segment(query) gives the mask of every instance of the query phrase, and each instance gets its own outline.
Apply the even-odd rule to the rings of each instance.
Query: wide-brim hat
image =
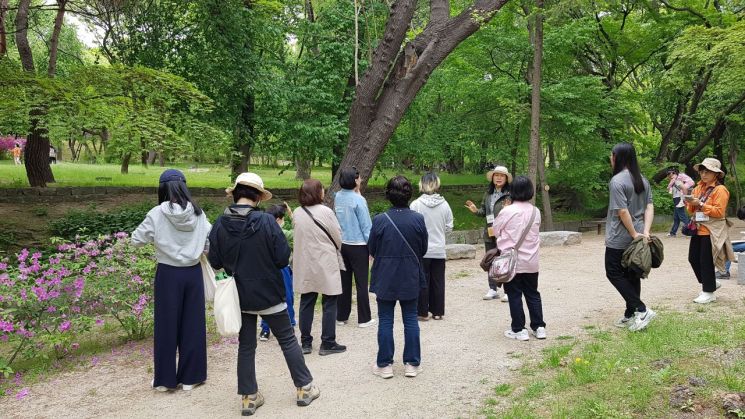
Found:
[[[272,198],[272,193],[264,188],[263,181],[259,175],[254,173],[246,172],[242,173],[237,177],[233,186],[226,189],[227,193],[231,194],[236,187],[239,184],[257,189],[258,191],[262,193],[261,200],[266,201]]]
[[[489,182],[492,182],[493,178],[494,173],[499,173],[504,175],[507,177],[508,183],[512,183],[513,178],[509,171],[506,167],[502,166],[495,166],[494,168],[490,170],[486,173],[486,177]]]
[[[718,159],[712,158],[705,158],[702,162],[693,166],[696,171],[699,172],[702,166],[709,171],[718,173],[721,177],[724,173],[721,168],[721,163]]]

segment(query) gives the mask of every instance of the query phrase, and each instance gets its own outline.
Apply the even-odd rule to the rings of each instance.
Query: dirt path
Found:
[[[542,249],[539,287],[543,297],[544,312],[549,338],[545,341],[518,342],[505,339],[502,334],[509,326],[508,305],[497,301],[482,301],[486,280],[474,261],[454,261],[447,264],[446,320],[421,323],[423,373],[415,379],[404,378],[400,361],[403,338],[400,322],[395,325],[397,349],[394,379],[382,380],[369,372],[376,353],[376,328],[362,329],[349,325],[337,328],[338,341],[349,346],[348,353],[320,358],[315,352],[305,358],[321,390],[321,398],[305,409],[294,405],[295,391],[275,339],[260,344],[257,352],[258,382],[267,402],[257,413],[257,417],[318,418],[368,417],[446,418],[479,416],[484,401],[497,383],[509,381],[517,372],[521,356],[540,356],[542,348],[556,343],[559,335],[584,336],[583,326],[591,324],[607,330],[623,309],[623,301],[604,277],[602,236],[587,233],[579,246]],[[58,375],[46,382],[32,386],[29,395],[21,401],[9,396],[0,400],[0,417],[44,417],[203,417],[218,418],[239,416],[239,398],[236,394],[236,344],[226,343],[209,347],[209,376],[207,384],[190,392],[158,393],[149,389],[152,368],[148,344],[116,349],[127,356],[102,355],[99,362]],[[688,238],[664,238],[666,258],[664,265],[643,283],[643,299],[663,316],[666,310],[691,310],[699,289],[686,261]],[[742,307],[745,287],[729,279],[718,293],[718,303]],[[653,325],[646,333],[655,333]]]

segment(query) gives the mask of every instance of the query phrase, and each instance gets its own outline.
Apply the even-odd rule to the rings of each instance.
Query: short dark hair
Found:
[[[202,215],[202,210],[193,199],[187,187],[186,183],[180,180],[173,180],[171,181],[163,182],[159,183],[158,194],[159,204],[165,202],[169,202],[169,205],[177,204],[185,210],[187,208],[187,204],[191,204],[196,215]]]
[[[250,186],[245,185],[241,184],[237,184],[233,190],[232,195],[234,203],[237,203],[239,199],[244,198],[248,199],[254,202],[258,202],[262,197],[262,193],[257,189]]]
[[[359,177],[359,172],[354,166],[341,169],[339,173],[339,183],[341,188],[346,189],[354,189],[356,186],[356,181]]]
[[[286,213],[286,206],[283,204],[274,204],[270,206],[265,210],[266,213],[271,215],[276,219],[282,219],[285,217]]]
[[[298,199],[301,206],[311,206],[321,204],[323,200],[323,186],[319,180],[315,179],[306,179],[299,189]]]
[[[672,173],[677,175],[678,173],[679,175],[679,170],[678,168],[674,166],[671,166],[667,168],[667,172],[668,174]]]
[[[745,206],[741,206],[737,211],[737,215],[738,219],[743,220],[745,220]]]
[[[510,194],[512,201],[521,202],[530,201],[533,197],[535,192],[534,187],[531,181],[528,177],[524,176],[516,176],[513,180]]]
[[[394,207],[408,207],[408,203],[412,196],[412,186],[409,180],[403,176],[396,176],[391,179],[388,182],[385,189],[385,195]]]

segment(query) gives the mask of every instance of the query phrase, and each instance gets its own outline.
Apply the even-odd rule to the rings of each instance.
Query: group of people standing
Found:
[[[434,172],[423,175],[419,183],[420,196],[412,202],[413,186],[405,176],[392,177],[385,186],[385,196],[392,207],[371,219],[366,201],[359,191],[361,177],[354,167],[340,169],[339,179],[341,190],[333,197],[334,210],[324,204],[325,192],[320,180],[306,179],[298,190],[299,207],[292,211],[286,203],[259,208],[273,196],[256,173],[242,173],[226,191],[233,201],[212,226],[190,194],[183,172],[168,169],[159,177],[158,204],[131,235],[136,245],[154,243],[158,265],[155,278],[154,388],[162,392],[181,386],[186,391],[206,381],[206,334],[201,263],[207,263],[235,278],[242,316],[237,363],[238,386],[242,415],[252,415],[265,402],[256,380],[257,321],[261,318],[259,341],[276,336],[297,391],[297,405],[308,406],[321,395],[304,358],[313,352],[313,322],[317,300],[321,297],[321,332],[318,354],[324,356],[345,352],[348,348],[336,341],[336,328],[346,325],[351,318],[353,287],[357,294],[356,320],[359,328],[367,328],[377,323],[371,313],[369,292],[376,294],[378,351],[371,373],[383,378],[393,378],[394,348],[393,327],[395,306],[399,304],[404,328],[403,364],[405,377],[415,377],[422,371],[419,322],[444,319],[445,307],[446,234],[453,229],[453,212],[439,192],[440,180]],[[516,249],[515,277],[502,285],[490,278],[484,299],[508,301],[512,325],[503,335],[515,340],[543,339],[547,336],[538,284],[541,213],[531,202],[536,188],[526,176],[514,176],[504,166],[497,166],[485,173],[489,184],[479,207],[467,200],[465,206],[475,215],[484,218],[484,249]],[[606,275],[626,303],[624,314],[615,324],[633,330],[643,330],[657,314],[642,302],[640,275],[622,264],[623,253],[635,239],[649,240],[654,210],[649,182],[641,175],[632,144],[616,144],[611,154],[612,179],[609,184],[610,198],[607,217],[605,264]],[[686,192],[692,185],[677,173],[669,181],[699,225],[690,247],[689,260],[703,291],[695,302],[712,302],[718,283],[714,278],[716,260],[729,258],[724,213],[729,198],[718,160],[708,158],[695,167],[702,178],[690,196]],[[294,295],[300,294],[298,320],[301,342],[295,337]],[[530,315],[528,330],[523,305],[523,295]],[[686,223],[682,213],[677,221]]]

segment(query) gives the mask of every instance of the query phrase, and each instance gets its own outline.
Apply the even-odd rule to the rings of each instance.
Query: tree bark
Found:
[[[478,0],[459,15],[440,22],[430,21],[426,28],[413,40],[403,45],[415,11],[416,0],[397,0],[391,4],[389,18],[382,38],[376,49],[371,63],[356,89],[356,95],[350,110],[350,140],[341,164],[342,167],[356,166],[362,176],[364,189],[379,157],[409,106],[434,69],[463,41],[491,19],[507,0]],[[339,190],[338,174],[333,180],[330,191]],[[327,194],[328,203],[332,194]]]
[[[127,152],[123,157],[120,171],[122,175],[123,174],[128,174],[128,169],[131,158],[132,153],[131,152]]]
[[[551,204],[550,198],[549,187],[545,174],[544,165],[545,159],[543,155],[543,151],[539,143],[539,153],[540,161],[537,167],[541,185],[541,189],[543,208],[543,222],[545,231],[554,231]]]
[[[0,0],[0,59],[7,54],[7,50],[6,23],[6,19],[8,7],[8,0]]]
[[[35,70],[32,51],[28,39],[28,13],[31,0],[20,0],[18,6],[16,13],[15,24],[16,29],[15,38],[16,43],[23,69],[27,72],[34,74]]]
[[[242,108],[241,117],[237,131],[236,139],[238,143],[236,149],[239,154],[232,159],[232,171],[234,177],[241,173],[248,171],[250,159],[250,155],[253,143],[255,122],[255,97],[250,93],[245,99]]]
[[[542,153],[540,147],[540,119],[542,56],[543,50],[543,17],[541,9],[543,8],[543,0],[536,0],[536,6],[539,10],[535,13],[535,20],[533,34],[532,38],[534,50],[533,61],[531,75],[531,135],[529,152],[528,177],[537,188],[538,182],[537,183],[538,165],[543,166],[543,161],[539,160]],[[531,202],[535,203],[535,194]]]
[[[57,61],[59,38],[64,20],[65,9],[67,4],[67,0],[57,0],[58,10],[55,19],[52,33],[49,44],[49,59],[47,75],[51,78],[55,77]]]
[[[311,172],[312,160],[306,158],[299,154],[296,158],[296,173],[295,180],[305,180],[311,178]]]

